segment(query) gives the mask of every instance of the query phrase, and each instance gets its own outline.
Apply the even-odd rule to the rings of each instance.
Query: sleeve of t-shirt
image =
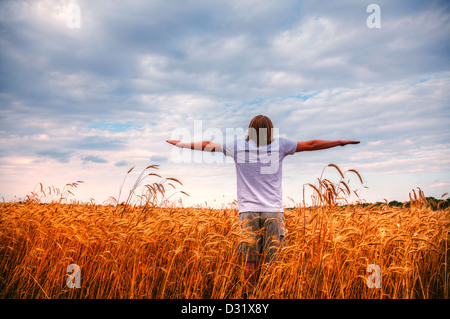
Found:
[[[291,155],[295,153],[297,146],[297,142],[289,139],[284,138],[280,138],[280,149],[284,156],[289,155]]]
[[[226,139],[222,144],[222,151],[225,156],[229,156],[234,158],[235,152],[235,139],[228,140]]]

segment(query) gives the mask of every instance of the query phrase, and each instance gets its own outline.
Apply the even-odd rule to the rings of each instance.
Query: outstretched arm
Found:
[[[166,140],[166,142],[181,148],[186,148],[195,150],[199,150],[213,152],[222,152],[222,148],[220,144],[218,143],[214,143],[209,141],[193,142],[182,142],[178,140]]]
[[[298,142],[297,145],[296,152],[308,151],[312,151],[326,149],[338,146],[344,146],[348,144],[357,144],[361,143],[359,141],[345,140],[328,141],[326,140],[309,140],[311,141],[302,142]]]

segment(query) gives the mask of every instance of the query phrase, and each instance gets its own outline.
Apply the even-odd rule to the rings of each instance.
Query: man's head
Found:
[[[253,140],[257,145],[257,146],[270,144],[273,140],[273,124],[271,120],[267,117],[263,115],[256,115],[250,122],[248,129],[248,135],[245,141]]]

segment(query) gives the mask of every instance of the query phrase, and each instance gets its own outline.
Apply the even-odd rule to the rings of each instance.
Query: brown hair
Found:
[[[248,135],[245,141],[249,141],[251,139],[256,142],[257,146],[264,145],[269,145],[273,140],[273,124],[271,120],[267,117],[263,115],[256,115],[250,122],[248,129]]]

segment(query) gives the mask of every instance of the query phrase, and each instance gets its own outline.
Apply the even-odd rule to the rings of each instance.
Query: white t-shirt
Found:
[[[237,192],[239,212],[282,212],[282,162],[285,156],[290,154],[294,154],[298,143],[284,138],[275,138],[270,145],[257,147],[253,140],[245,141],[245,139],[236,139],[223,143],[222,148],[224,154],[233,158],[235,163],[237,176]]]

